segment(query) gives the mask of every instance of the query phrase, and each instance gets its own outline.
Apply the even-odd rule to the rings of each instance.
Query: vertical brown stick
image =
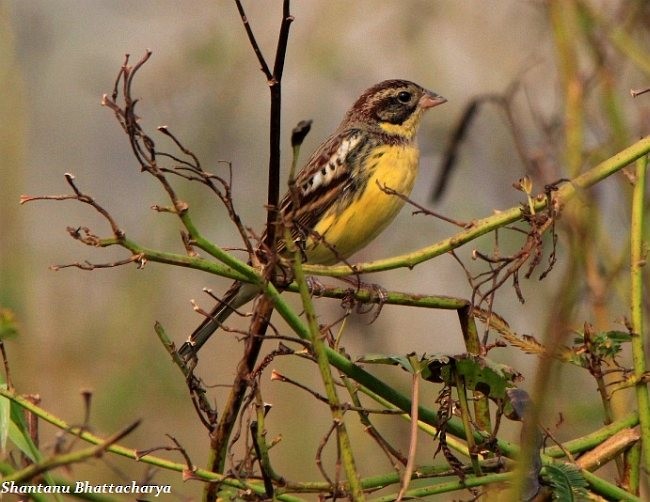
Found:
[[[272,250],[275,248],[277,212],[280,185],[281,99],[281,82],[290,26],[293,19],[290,14],[290,0],[283,1],[283,13],[274,65],[272,74],[257,43],[240,0],[235,0],[236,5],[253,50],[257,56],[270,88],[271,103],[270,110],[269,159],[268,168],[269,172],[267,201],[268,209],[267,215],[265,248]],[[230,437],[240,411],[254,366],[258,358],[263,340],[273,309],[272,302],[263,296],[256,305],[249,335],[245,342],[244,354],[237,367],[237,373],[227,402],[215,431],[211,435],[211,456],[209,464],[211,470],[215,472],[224,472]],[[213,484],[206,485],[205,500],[212,501],[217,499],[218,486]],[[275,266],[271,255],[270,263],[267,267],[267,276],[273,278]]]

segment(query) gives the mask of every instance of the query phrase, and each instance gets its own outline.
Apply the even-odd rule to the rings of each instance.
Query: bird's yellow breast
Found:
[[[316,236],[309,237],[305,247],[308,262],[318,264],[332,264],[348,257],[365,246],[382,232],[392,221],[406,202],[395,195],[388,194],[382,189],[385,187],[405,196],[409,195],[414,185],[419,163],[419,152],[417,146],[413,144],[405,145],[385,145],[375,148],[364,161],[364,172],[369,173],[365,184],[351,203],[334,204],[323,216],[314,229]]]

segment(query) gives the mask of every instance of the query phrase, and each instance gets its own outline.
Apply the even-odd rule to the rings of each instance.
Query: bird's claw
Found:
[[[311,295],[318,297],[322,296],[326,288],[317,278],[309,275],[306,279],[308,289]]]

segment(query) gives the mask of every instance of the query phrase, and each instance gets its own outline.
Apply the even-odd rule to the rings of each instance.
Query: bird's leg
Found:
[[[367,314],[373,310],[373,304],[377,304],[377,309],[369,323],[370,325],[376,320],[388,298],[388,291],[379,284],[361,282],[358,278],[351,278],[341,277],[340,279],[354,286],[349,289],[349,293],[348,297],[344,299],[344,303],[351,305],[356,304],[356,312],[359,314]],[[323,295],[327,288],[318,278],[311,276],[306,277],[308,289],[311,295],[318,297]],[[363,303],[359,302],[357,296],[360,290],[367,290],[369,295],[368,301]],[[364,303],[370,305],[364,309]]]
[[[318,297],[322,295],[325,291],[326,287],[319,279],[313,276],[308,276],[306,279],[308,289],[311,295]]]

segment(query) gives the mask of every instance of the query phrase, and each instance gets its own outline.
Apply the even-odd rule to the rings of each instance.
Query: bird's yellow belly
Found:
[[[365,190],[349,204],[335,204],[321,219],[314,229],[316,236],[309,237],[306,244],[306,253],[308,262],[318,264],[332,264],[348,257],[364,247],[382,232],[392,221],[406,202],[398,196],[386,193],[382,188],[387,188],[405,196],[409,195],[413,187],[418,170],[419,158],[419,150],[413,145],[405,146],[389,146],[379,147],[366,162],[370,175]]]

